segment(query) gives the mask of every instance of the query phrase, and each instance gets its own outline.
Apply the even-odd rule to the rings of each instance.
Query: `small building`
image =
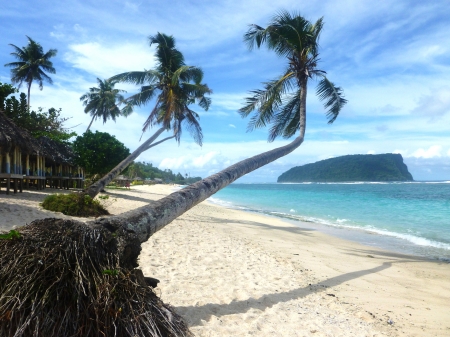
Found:
[[[131,184],[132,180],[130,178],[123,175],[118,175],[117,177],[113,179],[113,183],[114,181],[116,184],[116,186],[123,187],[124,187],[128,184]]]

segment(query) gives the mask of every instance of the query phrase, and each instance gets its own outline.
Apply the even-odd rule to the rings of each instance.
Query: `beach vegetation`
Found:
[[[91,87],[88,92],[81,96],[80,99],[85,107],[84,111],[87,115],[89,113],[92,117],[91,121],[85,132],[88,132],[94,120],[98,119],[102,119],[104,125],[109,118],[115,121],[117,117],[123,115],[118,105],[125,98],[121,95],[127,91],[114,88],[116,82],[109,80],[102,80],[97,77],[98,87]]]
[[[52,84],[53,82],[51,78],[45,72],[53,74],[57,72],[56,71],[50,59],[58,54],[56,49],[51,49],[44,53],[43,47],[39,43],[27,36],[28,42],[26,46],[21,48],[13,44],[9,44],[15,50],[10,54],[15,57],[18,61],[5,64],[5,66],[11,68],[11,78],[12,84],[18,84],[19,88],[24,83],[26,83],[28,92],[27,97],[27,107],[30,108],[30,92],[32,83],[37,82],[40,90],[42,90],[44,81]]]
[[[66,215],[81,217],[96,217],[109,214],[109,213],[102,204],[99,200],[92,199],[92,198],[85,194],[79,193],[69,193],[67,194],[53,194],[46,197],[42,203],[42,207],[47,210],[55,212],[60,212]]]
[[[196,104],[204,110],[208,110],[212,100],[206,96],[213,92],[203,81],[203,71],[200,67],[186,65],[183,54],[175,47],[175,37],[160,33],[149,37],[149,46],[156,45],[156,67],[150,70],[126,72],[113,76],[110,80],[119,82],[130,83],[141,86],[139,92],[125,99],[122,114],[129,115],[135,106],[143,106],[156,99],[155,104],[143,126],[143,133],[153,126],[157,125],[161,126],[154,134],[129,156],[100,180],[90,186],[86,192],[94,198],[112,179],[119,174],[142,153],[153,147],[173,138],[180,143],[183,127],[187,128],[196,143],[202,146],[203,136],[198,113],[190,108],[191,104]],[[174,133],[170,136],[155,142],[162,133],[170,130]]]
[[[108,133],[96,131],[95,133],[89,131],[76,138],[72,145],[73,150],[76,156],[76,164],[84,168],[89,176],[99,175],[101,176],[107,173],[130,154],[129,149],[124,144]]]

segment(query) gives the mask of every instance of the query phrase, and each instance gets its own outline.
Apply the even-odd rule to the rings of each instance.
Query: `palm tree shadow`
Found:
[[[369,269],[352,272],[327,279],[319,283],[309,285],[302,288],[293,289],[289,291],[264,295],[259,298],[250,298],[245,300],[233,301],[227,304],[219,304],[209,303],[202,306],[179,306],[175,308],[177,312],[186,318],[190,326],[195,326],[200,325],[202,320],[207,321],[213,316],[218,317],[233,314],[239,314],[244,313],[253,308],[262,311],[278,303],[287,302],[291,300],[303,298],[310,294],[323,291],[330,287],[336,286],[349,281],[369,274],[376,273],[391,267],[392,262],[384,262],[382,265]]]
[[[102,194],[105,194],[111,197],[113,197],[127,200],[144,202],[146,203],[150,203],[156,201],[157,199],[154,200],[137,196],[133,196],[125,194],[116,193],[110,192],[106,190],[105,192],[102,192]],[[164,197],[166,195],[162,194],[152,193],[152,195],[156,195],[161,197],[160,198]],[[138,191],[134,191],[132,191],[137,193],[135,194],[143,193]]]
[[[188,221],[193,221],[201,223],[212,224],[216,223],[221,224],[226,224],[232,226],[233,224],[240,225],[244,225],[253,226],[269,231],[277,231],[275,230],[286,231],[292,233],[307,235],[308,232],[313,232],[317,230],[310,228],[295,226],[276,226],[270,225],[263,223],[254,221],[242,220],[234,220],[223,218],[212,217],[208,216],[207,218],[200,216],[190,216]]]

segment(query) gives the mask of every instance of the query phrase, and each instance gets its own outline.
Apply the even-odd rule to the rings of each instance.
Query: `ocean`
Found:
[[[312,183],[290,184],[231,184],[207,200],[226,207],[278,217],[302,227],[306,226],[335,236],[399,253],[408,254],[450,262],[450,181],[442,182],[369,183]]]

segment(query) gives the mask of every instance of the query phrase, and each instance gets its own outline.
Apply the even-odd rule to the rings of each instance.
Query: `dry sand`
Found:
[[[392,253],[336,238],[311,230],[310,224],[298,227],[277,219],[251,213],[227,209],[204,202],[183,215],[145,242],[140,259],[140,267],[146,276],[157,277],[161,282],[155,290],[165,302],[170,304],[187,320],[195,336],[450,336],[450,264]],[[3,189],[0,193],[0,229],[5,230],[28,223],[35,219],[49,217],[67,217],[61,214],[45,211],[39,205],[45,195],[56,191],[48,189],[44,192],[28,191],[7,196]],[[129,190],[109,190],[108,210],[114,215],[144,205],[171,192],[171,187],[166,185],[133,187]]]

